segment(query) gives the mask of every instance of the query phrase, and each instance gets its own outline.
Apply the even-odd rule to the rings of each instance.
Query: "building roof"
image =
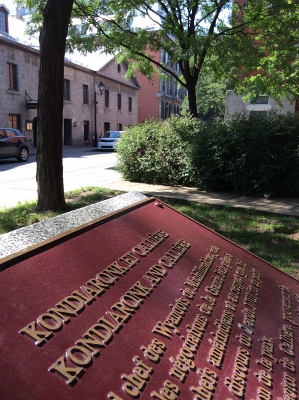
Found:
[[[67,60],[93,70],[98,71],[106,65],[111,61],[115,59],[113,55],[109,55],[105,53],[102,51],[98,51],[91,53],[84,54],[80,53],[77,51],[73,52],[75,53],[66,53],[65,57],[66,59]]]

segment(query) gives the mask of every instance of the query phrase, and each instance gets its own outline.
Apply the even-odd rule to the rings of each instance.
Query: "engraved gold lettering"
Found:
[[[154,327],[152,332],[164,336],[168,338],[171,338],[173,333],[172,330],[173,329],[170,329],[165,325],[161,322],[159,321]],[[174,325],[173,328],[174,330]]]
[[[148,271],[144,276],[145,279],[154,287],[158,286],[156,285],[158,284],[163,280],[155,274],[150,271]]]
[[[274,340],[271,338],[262,337],[264,338],[258,340],[262,343],[262,355],[264,355],[271,359],[272,361],[276,363],[277,361],[277,360],[274,356],[273,358],[274,352]]]
[[[291,356],[295,356],[294,347],[294,342],[293,327],[290,325],[284,324],[282,328],[279,332],[279,337],[281,341],[280,345],[279,343],[279,348],[287,354]]]
[[[156,339],[153,339],[150,345],[147,346],[149,347],[141,346],[141,349],[144,353],[148,359],[156,363],[160,363],[160,359],[163,355],[166,348],[165,344],[162,342]]]
[[[181,292],[188,298],[192,300],[193,298],[194,300],[195,294],[190,288],[184,288],[186,289],[181,289]]]
[[[131,314],[132,314],[135,312],[134,307],[128,305],[121,302],[116,302],[118,303],[113,304],[111,308],[114,310],[119,311],[124,314],[127,318],[126,319],[122,319],[125,321],[130,318]]]
[[[122,276],[130,270],[128,267],[132,267],[141,261],[130,252],[127,252],[116,261],[100,272],[93,278],[87,281],[85,285],[80,286],[79,290],[75,290],[71,295],[65,297],[45,313],[43,313],[37,317],[37,324],[51,332],[46,332],[37,328],[35,322],[32,322],[18,332],[25,335],[33,339],[36,345],[43,345],[53,336],[52,332],[59,332],[63,327],[63,325],[70,322],[70,317],[77,317],[77,315],[85,310],[85,306],[94,302],[98,296],[102,294]],[[148,287],[142,286],[140,282],[136,283],[125,296],[121,300],[124,306],[118,305],[123,311],[126,307],[138,309],[137,300],[139,305],[145,297],[149,296],[153,289]],[[143,240],[140,245],[144,249],[150,250],[156,247],[166,239],[170,235],[160,230],[152,234],[148,234],[149,237]],[[185,251],[190,246],[187,242],[179,240],[170,254],[174,255]],[[152,267],[151,273],[154,274],[154,279],[158,276],[166,274],[166,269],[157,264]],[[111,317],[119,321],[116,313]],[[123,266],[118,263],[124,262],[127,266]]]
[[[113,311],[106,311],[107,315],[109,315],[112,319],[114,321],[120,326],[122,325],[122,322],[126,322],[127,320],[131,318],[131,314],[130,313],[122,314],[117,313]]]
[[[189,372],[189,370],[195,370],[194,356],[192,352],[190,351],[186,352],[186,350],[187,349],[181,348],[179,353],[178,354],[175,360],[172,356],[170,360],[174,366],[170,371],[169,373],[174,377],[178,378],[181,382],[184,382],[186,376]]]
[[[68,323],[70,319],[70,318],[66,316],[76,316],[76,314],[75,310],[71,309],[65,305],[61,303],[57,303],[56,306],[48,310],[49,313],[52,313],[58,315],[64,323]]]
[[[197,306],[201,312],[209,316],[213,315],[212,314],[213,308],[207,304],[206,303],[202,303],[201,305],[198,304]]]
[[[236,306],[227,301],[225,301],[225,303],[226,307],[230,309],[230,310],[235,312],[236,310]]]
[[[122,398],[118,396],[113,392],[109,392],[108,395],[108,399],[113,400],[123,400]]]
[[[243,398],[245,391],[245,383],[244,379],[237,376],[236,378],[232,380],[228,378],[225,379],[225,383],[232,392],[237,396],[241,398]]]
[[[249,348],[251,348],[252,344],[252,340],[251,337],[245,334],[241,333],[240,335],[236,335],[236,337],[239,341],[240,343]]]
[[[163,327],[160,324],[167,328],[173,329],[180,324],[184,316],[186,311],[190,306],[190,302],[182,297],[178,299],[177,298],[175,306],[171,304],[170,306],[172,310],[164,322],[158,322],[158,330]]]
[[[86,332],[85,332],[83,336],[88,339],[93,338],[93,335],[95,335],[101,339],[104,347],[104,345],[109,343],[111,340],[113,335],[113,331],[105,324],[103,324],[99,322],[100,323],[95,324]]]
[[[83,338],[77,341],[76,342],[77,345],[85,347],[91,352],[93,356],[97,356],[100,354],[98,348],[101,347],[105,347],[105,345],[103,341],[101,340],[99,340],[90,335],[86,332],[84,335],[88,336],[87,338]]]
[[[207,367],[206,368],[197,370],[197,373],[200,374],[201,378],[199,382],[199,387],[195,389],[198,390],[200,386],[201,387],[202,387],[209,391],[209,392],[214,393],[215,389],[216,389],[218,377],[216,373]]]
[[[234,320],[234,315],[230,312],[224,309],[222,316],[221,321],[216,320],[215,323],[218,328],[216,334],[214,334],[215,338],[213,341],[209,339],[213,346],[210,351],[208,361],[212,364],[218,368],[220,368],[222,364],[226,351],[228,343],[230,337],[230,333]]]
[[[35,340],[35,344],[41,346],[46,343],[46,340],[48,340],[53,336],[52,332],[36,330],[36,325],[35,321],[33,321],[25,327],[19,331],[19,333],[24,334]]]
[[[272,361],[269,360],[264,357],[263,357],[260,359],[256,360],[256,363],[266,368],[268,372],[272,373],[273,371],[273,365]]]
[[[258,387],[258,391],[257,396],[258,394],[257,400],[272,400],[272,396],[271,392],[270,392],[264,388],[260,387]]]
[[[153,369],[144,364],[138,356],[133,356],[133,360],[136,364],[131,375],[122,374],[121,377],[126,382],[122,386],[123,390],[130,396],[135,398],[139,397],[140,393],[145,387],[147,382],[150,378],[150,373],[152,375]]]
[[[147,256],[148,252],[149,252],[148,249],[145,248],[140,244],[138,245],[132,249],[132,251],[140,256],[144,257]]]
[[[295,379],[287,374],[285,371],[283,374],[283,387],[285,395],[285,398],[290,399],[297,399],[298,397],[297,383]]]
[[[226,377],[225,382],[232,392],[239,397],[243,398],[246,388],[246,383],[248,371],[250,360],[250,353],[246,350],[239,346],[237,350],[237,355],[235,360],[233,373],[231,378]]]
[[[105,292],[107,287],[109,286],[109,284],[105,282],[105,283],[100,281],[99,279],[94,278],[87,281],[87,285],[92,286],[90,287],[95,287],[99,291],[98,295],[99,295]]]
[[[273,382],[272,377],[270,373],[264,370],[259,370],[258,372],[254,373],[254,374],[260,382],[264,383],[268,388],[272,388],[272,386]]]
[[[54,314],[48,313],[44,313],[46,314],[42,314],[38,317],[37,321],[41,327],[42,326],[45,329],[49,331],[56,332],[62,329],[62,321],[59,317]]]
[[[80,289],[82,290],[90,296],[90,300],[88,302],[89,305],[93,300],[94,302],[94,298],[100,294],[101,294],[101,290],[97,290],[93,288],[91,288],[87,286],[81,286]]]
[[[116,278],[117,279],[128,272],[129,270],[129,268],[127,267],[121,266],[116,262],[113,263],[105,269],[111,276]]]
[[[207,274],[211,268],[213,264],[213,263],[217,256],[215,255],[208,254],[203,260],[203,261],[199,266],[195,266],[192,271],[190,275],[185,282],[185,285],[187,285],[194,289],[198,289],[202,283]]]
[[[160,393],[155,392],[157,391],[152,391],[151,393],[151,397],[152,397],[159,400],[176,400],[180,392],[179,387],[170,381],[168,380],[167,380],[163,382],[163,386],[159,391]]]
[[[51,372],[55,372],[61,375],[66,379],[68,384],[72,385],[76,382],[78,377],[79,377],[83,370],[83,368],[81,367],[77,367],[71,366],[73,367],[66,366],[64,357],[62,355],[56,362],[51,365],[49,369]]]
[[[294,362],[287,357],[282,358],[284,359],[279,360],[282,364],[284,367],[285,368],[292,372],[296,372],[296,366]]]
[[[141,261],[130,252],[128,252],[123,255],[123,256],[119,258],[119,261],[121,261],[126,264],[130,267],[132,267],[136,265],[136,264]]]
[[[79,346],[73,346],[69,348],[68,348],[66,353],[69,360],[70,360],[76,365],[80,367],[89,367],[92,363],[92,356],[88,350]]]
[[[205,300],[210,304],[213,306],[217,305],[216,304],[216,299],[213,297],[209,295],[204,296],[200,297],[204,300]]]
[[[136,309],[140,308],[139,307],[139,303],[141,302],[141,300],[137,301],[135,296],[133,296],[129,294],[125,294],[125,295],[121,297],[121,302],[123,303],[129,307]]]
[[[94,300],[88,296],[85,295],[87,294],[77,291],[79,290],[77,290],[73,292],[72,295],[79,299],[82,299],[83,300],[85,304],[89,304]]]
[[[64,298],[61,302],[61,304],[66,304],[68,305],[76,311],[76,313],[79,313],[83,311],[85,307],[85,304],[82,298],[72,295],[73,296],[68,296]]]
[[[195,400],[212,400],[214,396],[212,392],[202,386],[194,387],[196,386],[191,386],[190,389],[196,395],[192,398]]]
[[[154,290],[150,287],[148,287],[142,286],[140,282],[139,281],[134,284],[134,285],[130,290],[129,292],[134,294],[135,295],[139,298],[144,298],[148,296]]]
[[[103,270],[96,275],[96,279],[101,282],[101,284],[106,286],[107,287],[113,285],[114,285],[115,280],[107,271]]]
[[[167,258],[163,257],[159,259],[159,263],[160,263],[164,266],[171,269],[172,268],[173,268],[175,264],[169,261]]]

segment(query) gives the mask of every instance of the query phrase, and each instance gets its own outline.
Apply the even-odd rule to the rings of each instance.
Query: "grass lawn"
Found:
[[[187,215],[249,251],[296,278],[299,279],[299,218],[273,214],[268,214],[246,209],[236,209],[229,207],[216,207],[199,203],[183,204],[168,201],[168,205]],[[15,208],[0,209],[0,235],[19,228],[58,215],[52,212],[40,213],[35,211],[36,202],[18,204]],[[66,200],[73,210],[119,195],[123,192],[98,188],[82,188],[66,194]]]

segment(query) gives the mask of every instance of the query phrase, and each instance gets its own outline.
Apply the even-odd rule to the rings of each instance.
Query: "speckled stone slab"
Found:
[[[130,192],[95,204],[57,216],[47,220],[10,232],[6,234],[0,235],[0,259],[14,254],[15,253],[26,250],[29,247],[37,244],[43,241],[48,240],[55,236],[62,234],[94,220],[132,205],[137,202],[148,198],[139,192]]]

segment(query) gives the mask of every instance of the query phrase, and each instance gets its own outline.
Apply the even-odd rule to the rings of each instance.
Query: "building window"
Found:
[[[17,69],[17,65],[9,63],[7,64],[8,70],[8,89],[11,90],[18,91],[18,78]]]
[[[132,112],[132,97],[129,97],[128,100],[128,111],[131,112]]]
[[[117,129],[118,131],[122,131],[123,129],[123,128],[122,124],[117,124]]]
[[[254,100],[251,101],[251,104],[268,104],[269,102],[269,97],[264,95],[260,95],[262,96],[259,96]]]
[[[84,121],[84,142],[88,142],[89,140],[89,121]]]
[[[26,130],[28,131],[32,131],[33,129],[33,122],[30,120],[26,120]]]
[[[89,104],[89,90],[88,85],[83,84],[83,104]]]
[[[105,108],[109,108],[109,90],[105,89]]]
[[[4,32],[8,33],[8,28],[7,17],[7,13],[3,11],[2,10],[4,9],[0,10],[0,31],[4,31]]]
[[[122,94],[118,93],[118,110],[121,110],[122,104],[121,105],[122,100],[121,95]]]
[[[21,120],[20,115],[14,114],[10,114],[9,117],[9,128],[17,129],[20,130],[21,126]]]
[[[117,68],[118,73],[122,72],[121,71],[121,65],[119,64],[118,63]]]
[[[63,98],[65,100],[70,101],[70,80],[66,79],[64,79]]]

